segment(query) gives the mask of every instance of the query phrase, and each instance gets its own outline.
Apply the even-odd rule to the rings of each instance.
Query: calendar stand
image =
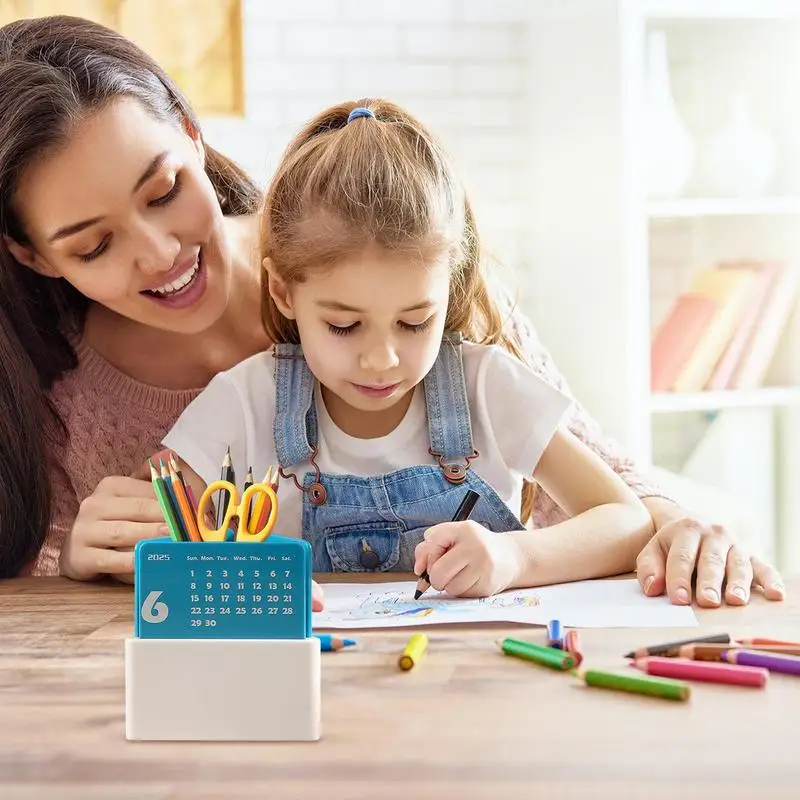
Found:
[[[135,635],[125,642],[126,738],[134,740],[247,741],[312,741],[320,738],[321,686],[319,640],[311,636],[311,570],[310,545],[302,540],[271,536],[264,542],[219,542],[195,543],[158,539],[139,542],[136,548]]]

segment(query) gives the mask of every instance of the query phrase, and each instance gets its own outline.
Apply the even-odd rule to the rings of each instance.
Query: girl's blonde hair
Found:
[[[499,345],[519,359],[524,360],[517,342],[505,331],[504,320],[487,284],[486,266],[472,209],[448,156],[430,132],[407,111],[383,99],[364,99],[337,105],[320,113],[301,130],[286,150],[264,202],[261,237],[261,256],[279,278],[289,284],[303,281],[310,270],[330,269],[370,247],[430,260],[448,255],[451,274],[450,294],[444,330],[482,344]],[[262,274],[262,320],[267,333],[275,343],[300,343],[295,321],[282,316],[269,292],[267,274]],[[523,488],[522,519],[526,520],[532,511],[533,485],[527,482]],[[365,108],[374,114],[347,120],[355,108]]]

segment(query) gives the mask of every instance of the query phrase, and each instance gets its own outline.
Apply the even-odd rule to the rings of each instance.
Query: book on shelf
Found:
[[[696,271],[689,286],[677,299],[654,333],[651,345],[651,391],[656,392],[675,392],[686,393],[713,390],[750,389],[761,386],[778,347],[789,318],[797,305],[800,272],[794,265],[763,261],[735,261]]]

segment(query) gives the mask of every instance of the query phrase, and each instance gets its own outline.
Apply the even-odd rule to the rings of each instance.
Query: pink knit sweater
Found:
[[[78,367],[63,377],[52,389],[52,398],[69,431],[69,444],[61,460],[62,469],[53,479],[55,483],[55,502],[52,526],[38,557],[31,566],[32,575],[58,575],[61,548],[77,514],[81,501],[90,495],[104,476],[129,475],[160,447],[160,442],[183,410],[201,389],[176,391],[146,385],[123,374],[87,344],[77,345]],[[603,436],[598,426],[576,401],[571,408],[570,429],[612,466],[640,497],[663,495],[656,487],[649,485],[638,475],[632,462],[622,457],[614,443]],[[549,355],[523,317],[514,315],[515,331],[523,346],[528,362],[539,375],[565,393],[570,394],[568,386]],[[536,527],[543,527],[565,519],[564,512],[541,490],[536,493],[533,522]]]

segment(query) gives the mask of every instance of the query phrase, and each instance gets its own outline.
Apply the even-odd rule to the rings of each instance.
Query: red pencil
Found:
[[[767,669],[704,661],[693,661],[667,657],[649,657],[634,661],[636,667],[650,675],[669,678],[701,681],[762,688],[767,684],[769,673]]]

